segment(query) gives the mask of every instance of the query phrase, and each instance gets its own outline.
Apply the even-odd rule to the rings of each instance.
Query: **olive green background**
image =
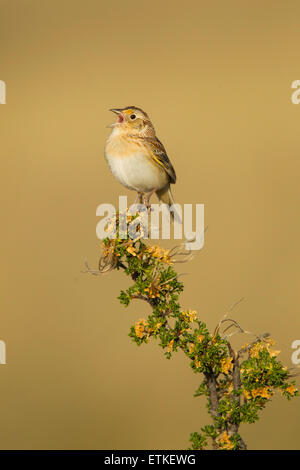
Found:
[[[132,202],[135,196],[120,186],[110,173],[102,153],[113,117],[107,109],[137,104],[149,113],[176,169],[178,181],[173,191],[177,203],[204,203],[207,229],[204,249],[187,265],[178,265],[179,272],[187,272],[181,306],[196,309],[211,330],[232,303],[242,296],[246,297],[233,314],[246,329],[260,333],[269,331],[282,352],[280,358],[291,367],[292,341],[300,338],[299,299],[300,107],[291,103],[291,82],[299,78],[300,4],[296,1],[152,1],[0,0],[0,78],[7,84],[7,105],[0,105],[1,155],[1,296],[0,338],[7,343],[7,364],[0,366],[0,445],[2,449],[181,449],[187,447],[189,434],[209,422],[204,399],[192,397],[200,381],[180,352],[169,362],[155,343],[139,348],[126,336],[132,323],[149,313],[149,307],[138,302],[126,309],[116,300],[120,290],[130,284],[122,273],[114,272],[98,278],[82,273],[85,256],[93,267],[97,264],[100,243],[95,234],[97,206],[103,202],[117,204],[119,194],[127,194]],[[241,433],[251,449],[299,449],[300,398],[289,402],[276,395],[257,424],[242,427]]]

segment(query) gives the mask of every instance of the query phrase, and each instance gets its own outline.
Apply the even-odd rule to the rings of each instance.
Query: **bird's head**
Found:
[[[116,108],[109,110],[117,114],[117,121],[108,127],[117,128],[126,132],[127,131],[133,133],[144,133],[151,130],[154,130],[151,122],[148,115],[142,110],[134,106],[128,106],[128,107],[116,109]]]

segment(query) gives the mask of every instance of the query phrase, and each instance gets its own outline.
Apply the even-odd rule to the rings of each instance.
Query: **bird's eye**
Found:
[[[130,117],[133,121],[136,117],[135,113],[134,115],[133,113]]]

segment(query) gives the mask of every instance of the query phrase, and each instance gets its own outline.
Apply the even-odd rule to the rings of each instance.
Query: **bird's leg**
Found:
[[[144,195],[143,200],[144,203],[147,208],[148,210],[150,206],[150,200],[151,196],[155,193],[156,189],[153,189],[151,192],[146,195]]]
[[[138,191],[136,197],[134,201],[134,204],[138,203],[141,204],[143,203],[143,193]]]

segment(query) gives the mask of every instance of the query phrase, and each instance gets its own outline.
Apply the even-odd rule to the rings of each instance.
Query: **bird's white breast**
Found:
[[[105,156],[112,172],[119,182],[127,188],[141,192],[146,193],[156,189],[160,189],[168,183],[168,176],[164,169],[156,163],[142,146],[127,142],[123,139],[119,141],[112,141],[108,140],[105,151]]]

